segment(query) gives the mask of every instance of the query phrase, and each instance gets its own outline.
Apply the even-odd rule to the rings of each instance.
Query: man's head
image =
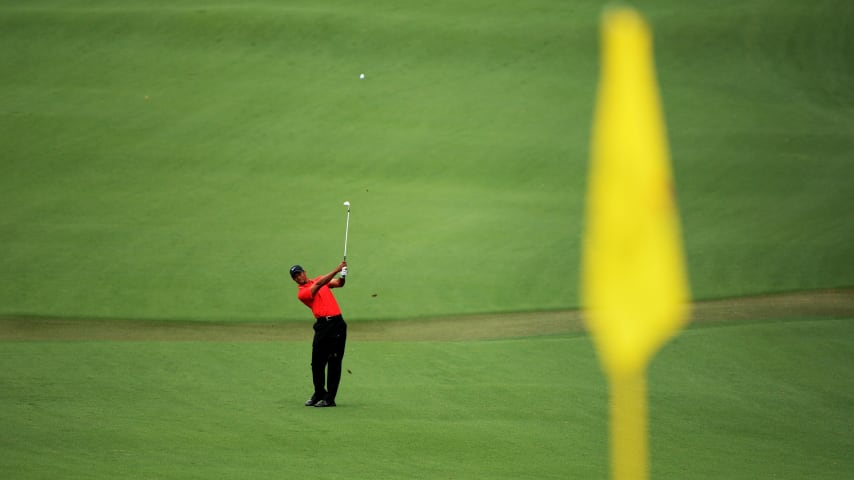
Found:
[[[290,274],[293,280],[297,283],[301,285],[306,282],[306,274],[304,269],[299,265],[293,265],[290,269]]]

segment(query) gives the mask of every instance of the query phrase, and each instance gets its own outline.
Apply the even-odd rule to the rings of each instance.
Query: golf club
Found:
[[[346,201],[342,204],[347,207],[347,213],[345,230],[344,249],[343,259],[346,263],[347,255],[347,246],[349,226],[350,212],[350,202]]]

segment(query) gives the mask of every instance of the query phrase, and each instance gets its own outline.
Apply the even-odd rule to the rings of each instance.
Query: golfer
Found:
[[[331,273],[309,280],[305,271],[300,265],[295,265],[290,268],[290,275],[298,285],[297,298],[312,310],[315,318],[311,365],[314,388],[314,394],[305,402],[305,406],[322,407],[336,407],[335,401],[342,373],[342,364],[345,351],[347,326],[331,289],[345,286],[347,271],[346,262],[341,262]],[[325,373],[328,365],[328,379]],[[339,279],[334,277],[340,272]]]

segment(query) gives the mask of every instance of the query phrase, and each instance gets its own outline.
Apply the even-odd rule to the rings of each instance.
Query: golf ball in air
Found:
[[[359,78],[362,79],[366,78],[365,77],[365,74],[363,73],[361,74],[360,74]]]

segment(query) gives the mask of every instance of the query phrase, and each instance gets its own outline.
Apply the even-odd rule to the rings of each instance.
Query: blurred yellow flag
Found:
[[[653,63],[651,33],[643,18],[631,9],[610,10],[603,15],[601,68],[593,130],[591,161],[589,174],[582,262],[582,299],[587,327],[591,332],[605,370],[614,376],[643,372],[650,359],[663,343],[676,334],[687,320],[689,296],[666,135]]]

